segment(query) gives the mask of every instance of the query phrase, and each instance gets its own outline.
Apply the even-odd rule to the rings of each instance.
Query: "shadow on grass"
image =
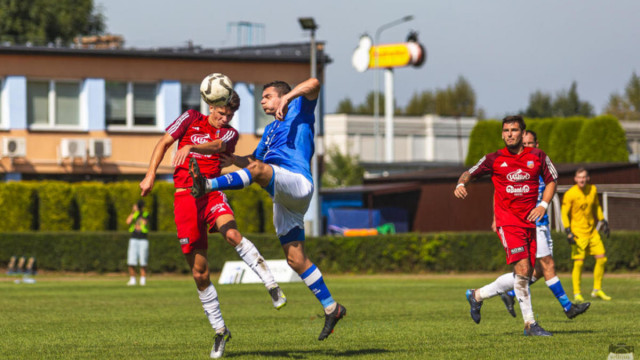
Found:
[[[344,351],[328,350],[289,350],[267,351],[233,352],[225,353],[225,357],[235,357],[258,356],[279,358],[306,359],[310,355],[316,356],[321,355],[336,357],[346,357],[366,355],[389,353],[391,351],[384,349],[363,349],[359,350],[348,350]]]

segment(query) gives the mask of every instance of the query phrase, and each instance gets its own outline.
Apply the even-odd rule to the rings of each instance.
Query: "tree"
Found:
[[[342,100],[341,100],[338,105],[336,111],[336,113],[345,114],[354,114],[355,112],[355,108],[350,98],[346,98]]]
[[[552,117],[552,104],[551,95],[550,95],[539,90],[530,95],[529,100],[529,104],[527,108],[524,113],[525,117],[533,118],[537,118]]]
[[[410,116],[420,116],[426,114],[435,114],[435,97],[432,91],[426,90],[419,94],[418,93],[414,93],[410,100],[405,109],[404,114]]]
[[[616,93],[611,94],[607,105],[604,112],[613,115],[622,120],[640,120],[640,77],[634,72],[631,77],[625,88],[625,92],[624,96]]]
[[[562,91],[558,93],[552,105],[553,115],[561,117],[579,116],[592,117],[593,115],[593,106],[589,103],[580,101],[577,91],[577,84],[574,80],[571,85],[569,91]]]
[[[337,146],[333,146],[327,150],[325,160],[325,169],[322,175],[322,186],[330,188],[333,187],[349,186],[362,184],[364,175],[364,168],[358,164],[358,158],[348,155],[343,155],[340,151]]]
[[[63,43],[70,43],[74,37],[81,35],[98,34],[103,33],[106,28],[104,15],[94,7],[92,0],[0,0],[0,40],[23,44],[29,42],[37,44],[44,44],[59,41]]]

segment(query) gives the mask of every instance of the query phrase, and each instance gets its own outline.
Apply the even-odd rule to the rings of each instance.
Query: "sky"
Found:
[[[297,18],[312,16],[319,26],[315,38],[326,43],[326,53],[334,60],[326,69],[325,88],[325,108],[327,113],[334,112],[339,102],[348,97],[356,104],[363,103],[367,93],[374,90],[374,71],[358,73],[351,64],[351,58],[361,35],[366,33],[373,37],[377,29],[386,24],[412,14],[413,20],[384,30],[380,37],[380,44],[404,42],[410,30],[418,32],[418,38],[427,50],[427,60],[421,68],[407,67],[394,70],[395,103],[404,107],[414,93],[445,88],[454,84],[459,76],[464,76],[476,92],[477,106],[483,109],[488,117],[499,118],[526,108],[530,94],[538,90],[554,94],[568,89],[573,81],[577,82],[579,99],[589,101],[600,114],[612,93],[622,93],[633,72],[640,73],[640,0],[540,0],[536,1],[516,0],[479,1],[475,0],[325,0],[313,2],[301,0],[236,1],[196,0],[93,0],[106,17],[107,32],[125,36],[125,47],[148,48],[186,45],[188,41],[206,48],[234,47],[238,45],[238,36],[232,23],[245,22],[259,24],[252,40],[254,44],[298,43],[309,41],[309,32],[301,29]]]

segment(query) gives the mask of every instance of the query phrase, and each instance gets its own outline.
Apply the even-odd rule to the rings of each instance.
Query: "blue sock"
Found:
[[[558,277],[557,276],[545,282],[554,295],[558,300],[562,306],[565,312],[571,308],[572,304],[565,292]]]
[[[515,293],[514,290],[511,290],[507,292],[508,295],[512,297],[515,297]]]
[[[325,308],[335,303],[327,287],[324,282],[322,275],[320,271],[313,263],[312,266],[301,274],[301,277],[304,282],[314,294],[321,303],[324,308]]]
[[[208,187],[207,185],[208,190],[212,191],[221,190],[230,190],[241,189],[245,187],[250,185],[252,181],[252,177],[248,169],[242,169],[241,170],[224,175],[211,179],[207,179]]]

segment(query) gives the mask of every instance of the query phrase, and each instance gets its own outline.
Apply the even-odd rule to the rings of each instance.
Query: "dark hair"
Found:
[[[536,132],[535,132],[531,130],[525,130],[524,135],[531,134],[534,138],[534,142],[536,142],[537,144],[538,139],[537,141],[537,136]]]
[[[263,88],[263,91],[270,87],[274,87],[279,96],[282,96],[286,94],[291,91],[291,89],[290,85],[285,82],[277,80],[266,84]]]
[[[143,200],[139,200],[137,203],[138,210],[140,210],[141,211],[144,207],[145,204]]]
[[[522,116],[518,115],[514,115],[516,116],[508,116],[504,118],[502,122],[502,126],[504,127],[504,124],[511,123],[518,123],[521,131],[523,131],[526,129],[526,125]]]
[[[583,167],[581,167],[576,170],[575,175],[576,177],[579,173],[584,172],[586,172],[586,175],[589,176],[589,173],[587,169]]]
[[[236,91],[234,90],[232,93],[232,94],[227,105],[231,110],[235,112],[236,111],[239,109],[240,105],[240,98]]]

